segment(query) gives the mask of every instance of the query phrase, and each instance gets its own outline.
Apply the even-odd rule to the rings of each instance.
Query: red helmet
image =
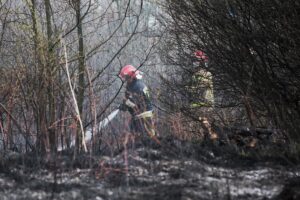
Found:
[[[128,65],[124,66],[121,70],[119,74],[119,76],[123,81],[127,81],[125,80],[136,78],[138,74],[139,76],[140,72],[140,71],[136,69],[136,68],[131,65]]]
[[[207,62],[208,60],[208,58],[204,52],[200,50],[199,50],[194,53],[196,57],[202,60],[202,61]]]

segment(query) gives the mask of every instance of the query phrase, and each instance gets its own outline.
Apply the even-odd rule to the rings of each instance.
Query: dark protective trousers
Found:
[[[135,133],[136,134],[143,136],[147,136],[145,135],[152,137],[156,135],[154,128],[154,126],[153,122],[152,117],[144,117],[146,118],[141,118],[137,119],[133,118],[131,120],[130,127],[131,131]]]

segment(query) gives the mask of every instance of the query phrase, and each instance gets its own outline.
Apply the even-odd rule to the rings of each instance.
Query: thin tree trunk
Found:
[[[79,74],[78,81],[78,93],[76,99],[77,97],[78,106],[80,114],[80,117],[82,117],[83,105],[84,100],[85,82],[84,74],[85,72],[85,62],[84,45],[83,36],[82,25],[81,10],[80,8],[81,2],[80,0],[76,0],[75,2],[74,0],[76,16],[77,24],[78,44],[78,59],[79,63],[78,68],[78,76]],[[83,137],[80,131],[79,131],[76,138],[76,144],[77,150],[81,149],[82,148],[81,144],[83,139]]]
[[[35,0],[31,0],[31,5],[29,5],[32,21],[32,28],[34,35],[34,44],[35,48],[34,48],[37,70],[36,84],[34,84],[40,86],[36,88],[35,88],[37,95],[37,103],[38,105],[35,116],[36,116],[37,130],[37,140],[36,144],[39,151],[46,151],[47,149],[48,144],[46,135],[47,131],[46,118],[46,101],[44,89],[45,87],[44,78],[44,67],[42,59],[43,49],[42,45],[41,44],[40,37],[38,29],[36,11],[36,2]]]
[[[50,129],[48,129],[49,138],[50,148],[52,152],[55,151],[56,147],[56,131],[55,127],[52,127],[52,125],[55,121],[55,117],[56,109],[55,102],[54,85],[53,85],[55,77],[54,72],[54,63],[55,59],[53,50],[52,37],[53,34],[51,22],[51,7],[50,0],[44,0],[46,14],[47,34],[47,64],[47,94],[49,102],[49,108],[48,106],[49,112],[49,123]]]

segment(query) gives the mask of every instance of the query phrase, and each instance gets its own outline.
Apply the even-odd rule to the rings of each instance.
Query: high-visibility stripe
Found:
[[[136,119],[148,118],[152,118],[153,116],[153,111],[148,111],[144,112],[135,116]]]

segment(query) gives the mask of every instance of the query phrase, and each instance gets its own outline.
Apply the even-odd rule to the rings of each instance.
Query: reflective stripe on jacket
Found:
[[[153,116],[153,111],[151,110],[152,111],[147,111],[142,113],[135,116],[135,119],[139,119],[152,118]]]

